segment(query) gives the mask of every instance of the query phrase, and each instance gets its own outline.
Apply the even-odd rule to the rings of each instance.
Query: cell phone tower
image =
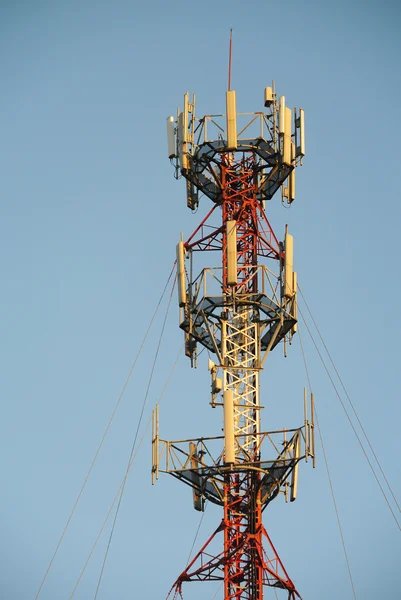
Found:
[[[315,461],[313,395],[308,403],[304,392],[304,422],[301,427],[270,432],[261,428],[260,375],[269,352],[280,346],[286,350],[297,330],[296,274],[293,268],[293,238],[285,227],[284,242],[279,242],[266,216],[265,205],[281,188],[282,202],[291,204],[295,197],[295,167],[300,164],[305,153],[304,132],[304,111],[287,108],[284,96],[277,98],[274,83],[264,90],[264,112],[236,113],[236,92],[230,89],[230,74],[225,114],[195,117],[195,99],[185,93],[183,111],[167,119],[168,155],[175,168],[175,175],[186,179],[187,205],[192,211],[198,208],[200,194],[212,201],[212,207],[189,238],[177,244],[177,280],[181,327],[185,336],[185,353],[196,367],[198,344],[214,356],[208,362],[211,379],[211,407],[223,407],[224,436],[170,441],[160,440],[158,406],[153,413],[152,456],[152,481],[158,478],[159,472],[167,472],[192,487],[195,510],[203,511],[207,500],[223,507],[223,518],[214,532],[174,582],[168,597],[183,598],[183,583],[222,580],[225,600],[262,600],[265,589],[272,593],[281,591],[289,599],[300,598],[262,522],[262,512],[279,493],[292,501],[297,497],[298,463],[303,459]]]

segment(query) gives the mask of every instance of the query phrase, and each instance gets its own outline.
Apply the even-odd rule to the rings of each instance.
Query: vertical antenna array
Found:
[[[270,432],[261,427],[260,374],[270,352],[281,345],[291,344],[297,325],[296,294],[297,288],[293,260],[293,240],[286,225],[283,243],[278,240],[266,216],[265,205],[281,189],[282,201],[291,204],[295,198],[295,170],[305,154],[304,111],[287,108],[284,96],[277,98],[274,83],[263,91],[265,112],[237,113],[235,91],[231,89],[232,36],[230,31],[228,85],[225,114],[195,117],[195,98],[185,94],[183,110],[167,120],[168,155],[175,168],[175,176],[186,180],[187,206],[192,210],[198,209],[199,194],[212,201],[212,207],[189,238],[177,244],[177,270],[180,325],[185,337],[185,352],[194,368],[197,364],[197,349],[199,344],[215,356],[207,362],[211,377],[211,407],[222,407],[223,436],[185,440],[166,441],[159,437],[159,416],[155,413],[152,441],[152,480],[157,479],[160,472],[167,472],[192,487],[194,508],[203,511],[206,499],[223,507],[223,518],[215,531],[175,581],[170,596],[183,599],[183,583],[222,580],[225,600],[262,600],[266,588],[272,593],[281,591],[289,600],[299,596],[262,522],[262,511],[280,494],[294,502],[297,496],[298,463],[310,457],[314,466],[314,423],[312,398],[309,422],[306,395],[304,401],[304,422],[301,427]],[[214,552],[216,538],[221,538],[219,553]]]

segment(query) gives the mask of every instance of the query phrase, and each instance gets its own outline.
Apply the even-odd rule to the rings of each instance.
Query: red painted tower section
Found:
[[[159,439],[157,414],[154,419],[153,442],[153,474],[156,479],[160,470],[168,472],[193,488],[194,508],[204,510],[206,500],[222,506],[223,516],[221,523],[175,581],[168,597],[183,598],[183,583],[221,580],[224,600],[263,600],[265,587],[281,590],[289,600],[300,597],[262,523],[262,512],[280,492],[295,501],[299,460],[314,456],[313,425],[305,413],[305,424],[297,429],[268,432],[261,430],[260,374],[268,354],[276,347],[290,342],[296,331],[296,276],[293,271],[292,238],[287,231],[283,244],[278,241],[265,214],[265,203],[281,187],[283,201],[292,203],[295,189],[294,170],[304,154],[303,127],[303,112],[295,116],[293,133],[289,111],[282,99],[278,102],[273,88],[265,89],[265,104],[269,112],[237,115],[235,107],[235,92],[228,91],[224,128],[218,124],[216,115],[195,119],[195,103],[184,97],[184,110],[176,120],[168,119],[169,157],[176,162],[176,172],[187,180],[187,204],[192,209],[197,208],[199,191],[215,204],[188,240],[177,247],[177,269],[182,328],[185,332],[186,352],[195,367],[198,343],[216,356],[217,363],[209,360],[212,382],[212,407],[223,406],[224,436],[169,442]],[[210,258],[214,250],[220,258],[220,266],[203,268],[198,275],[194,274],[194,255]],[[248,121],[237,136],[237,121],[244,116]],[[268,458],[263,455],[266,445],[274,455]],[[210,137],[211,126],[217,126],[217,136]],[[221,221],[216,223],[216,213],[221,210]],[[217,539],[222,550],[215,551]]]

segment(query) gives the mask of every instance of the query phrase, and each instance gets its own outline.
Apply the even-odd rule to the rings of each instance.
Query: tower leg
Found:
[[[223,520],[215,531],[176,580],[167,598],[177,599],[182,597],[182,586],[184,582],[203,581],[224,581],[224,600],[262,600],[264,587],[286,590],[288,600],[294,600],[300,596],[288,575],[275,548],[262,523],[261,516],[261,506],[258,500],[258,491],[259,475],[237,472],[227,476],[226,487],[227,501],[225,507]],[[213,541],[222,532],[224,539],[224,550],[216,555],[212,554],[210,547]],[[250,511],[249,502],[253,505]],[[249,477],[254,478],[250,483]]]

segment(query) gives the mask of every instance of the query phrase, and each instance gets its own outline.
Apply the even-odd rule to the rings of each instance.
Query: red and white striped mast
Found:
[[[195,115],[195,95],[192,100],[185,93],[183,110],[167,120],[169,158],[175,165],[176,177],[185,177],[188,207],[193,210],[199,206],[199,193],[212,200],[212,208],[186,242],[180,241],[177,247],[177,273],[180,314],[180,327],[185,331],[185,349],[193,367],[197,364],[197,345],[205,347],[213,357],[208,364],[212,380],[211,406],[223,408],[224,436],[168,442],[159,438],[157,407],[153,419],[153,480],[162,471],[170,473],[193,488],[194,508],[203,510],[206,499],[223,507],[223,518],[215,531],[176,580],[170,593],[173,598],[183,597],[183,582],[222,580],[224,587],[224,600],[262,600],[265,588],[282,589],[289,600],[300,596],[285,569],[262,522],[262,512],[280,492],[293,501],[297,496],[298,461],[314,457],[313,397],[309,419],[305,400],[304,404],[305,418],[302,427],[273,432],[263,431],[261,425],[260,374],[268,354],[275,348],[291,342],[297,326],[296,297],[296,274],[293,270],[293,239],[286,229],[283,243],[279,242],[265,214],[265,204],[281,189],[282,201],[291,204],[295,196],[295,167],[300,164],[305,153],[304,134],[304,111],[288,109],[283,96],[277,99],[274,84],[264,90],[264,112],[237,114],[235,91],[231,90],[231,37],[226,114],[207,115],[199,119]],[[211,549],[215,537],[222,537],[221,551],[216,555]],[[208,261],[206,266],[195,267],[200,258]],[[214,255],[218,263],[209,264]]]

